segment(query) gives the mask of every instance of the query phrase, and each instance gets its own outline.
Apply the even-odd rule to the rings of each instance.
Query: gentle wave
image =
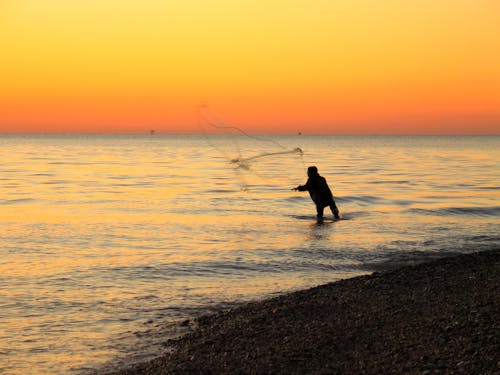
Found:
[[[11,200],[0,199],[0,205],[11,205],[22,204],[33,203],[37,201],[36,199],[26,198],[21,198],[19,199],[9,199]]]
[[[358,196],[335,196],[335,200],[342,203],[354,202],[357,203],[372,204],[381,202],[383,199],[379,197],[375,196],[365,195],[362,195]]]
[[[495,206],[493,207],[452,207],[432,209],[415,208],[411,208],[407,210],[408,213],[426,215],[449,216],[464,216],[487,217],[500,217],[500,206]]]
[[[390,199],[381,197],[366,195],[361,195],[359,196],[335,196],[336,202],[340,204],[347,204],[354,203],[361,206],[393,206],[400,207],[411,206],[419,203],[420,202],[414,199],[394,198]]]
[[[407,180],[375,180],[367,182],[370,184],[383,184],[383,185],[387,184],[391,184],[404,185],[413,184],[414,182]]]
[[[239,262],[229,261],[195,262],[174,264],[156,267],[125,267],[111,268],[107,271],[116,277],[120,277],[134,279],[141,279],[172,280],[170,279],[189,277],[192,281],[196,278],[215,278],[232,275],[249,277],[268,274],[273,275],[291,272],[349,270],[357,270],[358,267],[333,253],[319,250],[316,250],[315,253],[318,259],[313,260],[307,259],[301,259],[297,255],[303,253],[310,257],[310,251],[298,250],[290,252],[291,257],[278,261],[259,262],[246,260]]]

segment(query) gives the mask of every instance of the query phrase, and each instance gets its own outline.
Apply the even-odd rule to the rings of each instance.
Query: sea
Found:
[[[0,135],[0,374],[84,374],[118,368],[157,356],[166,350],[166,340],[183,332],[185,320],[240,304],[368,273],[442,257],[500,247],[500,136],[294,136],[208,135]],[[324,222],[317,222],[315,208],[307,193],[291,190],[307,181],[306,169],[314,164],[330,185],[342,217],[336,222],[327,208]]]

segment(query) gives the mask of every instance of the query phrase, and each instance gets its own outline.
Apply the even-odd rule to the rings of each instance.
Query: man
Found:
[[[339,219],[339,211],[336,205],[331,191],[324,177],[320,176],[316,166],[310,166],[307,171],[308,179],[305,185],[298,186],[292,190],[299,191],[308,191],[312,200],[313,200],[316,206],[318,220],[322,220],[325,207],[329,206],[336,220]]]

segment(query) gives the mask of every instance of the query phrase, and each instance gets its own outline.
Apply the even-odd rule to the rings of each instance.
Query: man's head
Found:
[[[318,170],[316,166],[312,166],[308,167],[307,173],[309,177],[315,176],[318,175]]]

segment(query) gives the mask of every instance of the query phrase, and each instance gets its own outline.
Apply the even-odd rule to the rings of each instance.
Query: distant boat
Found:
[[[155,130],[150,130],[150,135],[155,135]]]

